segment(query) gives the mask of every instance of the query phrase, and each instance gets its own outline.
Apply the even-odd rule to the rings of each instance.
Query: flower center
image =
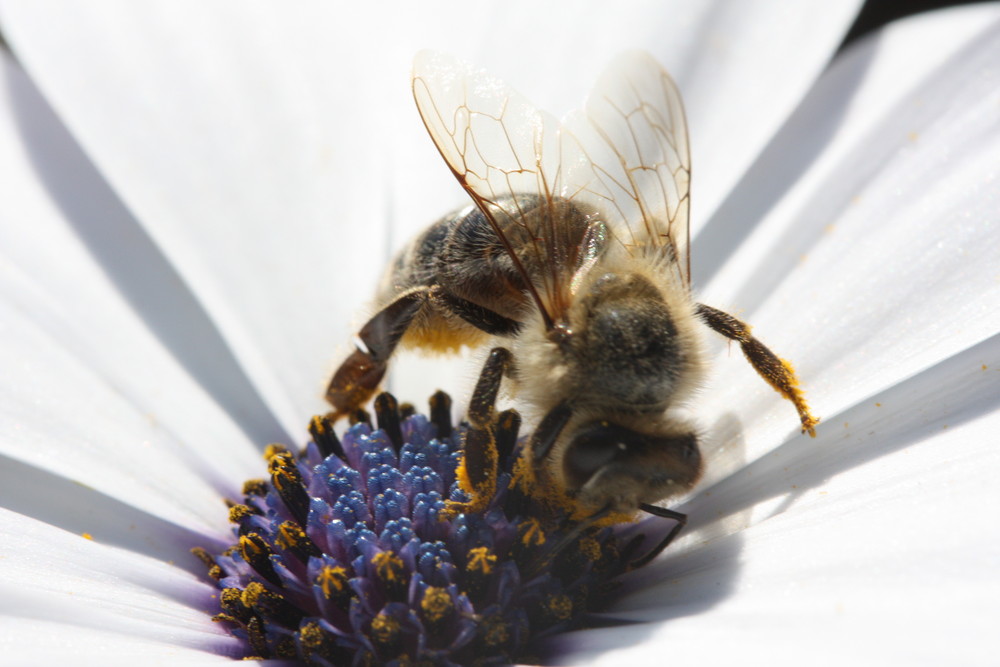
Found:
[[[195,549],[222,591],[214,618],[248,643],[248,655],[261,658],[294,658],[316,665],[407,663],[503,664],[531,658],[541,637],[583,625],[586,613],[600,607],[627,565],[617,528],[584,527],[554,507],[550,498],[534,497],[523,483],[512,484],[520,456],[517,435],[520,420],[512,410],[499,417],[496,434],[500,458],[495,495],[482,512],[448,513],[447,502],[468,503],[457,478],[465,426],[451,427],[450,398],[440,392],[431,399],[431,419],[399,406],[387,393],[376,399],[377,430],[361,415],[339,440],[327,418],[315,417],[309,427],[312,440],[299,455],[274,444],[267,451],[269,479],[246,482],[242,502],[229,505],[236,541],[221,555]]]

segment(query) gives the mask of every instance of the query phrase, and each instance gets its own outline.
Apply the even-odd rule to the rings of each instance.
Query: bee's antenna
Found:
[[[652,515],[664,518],[675,520],[677,523],[657,545],[645,555],[633,561],[629,565],[629,569],[635,569],[641,567],[649,563],[665,549],[677,536],[687,523],[687,515],[679,512],[645,503],[639,505],[639,509]]]

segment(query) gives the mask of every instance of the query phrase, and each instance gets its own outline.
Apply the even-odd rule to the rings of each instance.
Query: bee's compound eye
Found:
[[[565,459],[565,470],[570,482],[575,485],[582,486],[601,469],[617,461],[627,460],[645,450],[649,444],[649,438],[644,435],[610,422],[602,421],[583,425],[575,434],[569,446]]]
[[[581,488],[601,472],[606,477],[669,479],[671,483],[686,485],[694,482],[700,468],[700,454],[695,433],[674,433],[667,435],[653,435],[641,433],[620,425],[603,422],[595,422],[582,426],[574,435],[566,452],[563,464],[567,481],[572,488]]]
[[[696,439],[692,436],[691,438],[684,441],[680,449],[681,457],[685,460],[691,460],[700,459],[700,452],[698,448]]]
[[[582,485],[599,470],[626,452],[628,448],[626,442],[616,438],[615,431],[620,428],[604,422],[587,425],[575,435],[568,449],[565,459],[566,473],[575,485]]]

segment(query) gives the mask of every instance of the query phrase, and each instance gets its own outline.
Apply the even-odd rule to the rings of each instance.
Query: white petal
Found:
[[[752,324],[761,340],[795,363],[815,411],[827,421],[819,427],[820,438],[835,438],[842,421],[841,412],[900,381],[953,356],[1000,330],[1000,285],[995,276],[1000,257],[996,155],[1000,154],[1000,73],[992,66],[1000,56],[1000,31],[994,26],[958,50],[949,34],[970,35],[972,23],[953,34],[943,22],[936,42],[948,56],[940,67],[934,58],[905,57],[924,50],[933,25],[915,21],[913,34],[905,31],[909,23],[889,31],[883,40],[862,45],[835,65],[804,106],[816,110],[856,90],[854,96],[838,103],[860,111],[845,114],[840,125],[814,114],[813,132],[833,132],[823,155],[705,289],[705,302],[734,311]],[[750,460],[796,429],[793,409],[751,373],[736,349],[723,353],[715,365],[717,375],[704,400],[703,414],[729,414],[743,425]],[[905,93],[884,82],[902,65],[926,67]],[[797,157],[788,142],[808,133],[805,114],[801,126],[776,140],[789,160]],[[984,14],[976,26],[982,32]]]
[[[260,405],[234,362],[211,362],[225,348],[163,260],[71,142],[22,74],[4,59],[0,104],[0,171],[3,175],[5,205],[0,213],[0,309],[5,313],[0,354],[5,357],[0,452],[162,517],[180,519],[171,507],[191,503],[187,510],[206,518],[218,508],[219,495],[237,490],[243,478],[260,476],[261,464],[250,439],[261,445],[280,431],[276,423],[250,413]],[[146,488],[158,488],[158,492],[143,498]]]
[[[161,562],[90,541],[5,510],[0,510],[0,531],[5,536],[0,551],[0,646],[6,664],[54,664],[57,659],[71,657],[74,664],[125,664],[123,660],[143,654],[142,664],[165,664],[169,658],[209,663],[219,655],[239,655],[241,645],[210,619],[206,611],[217,589],[196,576]]]
[[[92,369],[70,354],[55,338],[6,303],[0,302],[0,316],[5,324],[0,332],[0,368],[4,369],[0,398],[0,450],[4,455],[81,484],[158,517],[195,530],[218,530],[223,525],[215,514],[221,509],[222,488],[211,486],[213,481],[199,459],[197,449],[177,440],[174,434],[152,420]],[[234,479],[231,489],[238,489]]]
[[[858,3],[801,4],[737,3],[727,6],[649,3],[627,12],[603,3],[540,7],[537,3],[406,5],[345,9],[341,6],[203,5],[136,3],[69,5],[40,2],[3,4],[4,28],[20,57],[101,170],[192,287],[262,395],[291,430],[321,406],[318,397],[329,366],[341,356],[358,307],[367,298],[388,247],[463,199],[427,140],[409,100],[407,74],[413,51],[428,46],[453,51],[494,69],[543,106],[560,112],[579,104],[594,75],[613,53],[625,47],[650,49],[676,71],[691,98],[693,135],[708,176],[697,186],[702,209],[710,211],[802,93],[838,42]],[[373,262],[358,261],[362,242],[380,256]],[[733,123],[729,112],[738,105],[745,123]],[[767,72],[767,89],[759,85],[761,71]],[[719,90],[733,97],[719,105]]]
[[[8,665],[40,665],[39,656],[49,664],[98,664],[105,666],[133,667],[137,665],[195,667],[201,665],[233,665],[232,658],[180,647],[172,644],[122,636],[113,632],[98,628],[81,628],[42,619],[6,618],[0,618],[0,648]]]
[[[914,16],[866,38],[839,56],[810,92],[706,226],[696,236],[698,259],[693,268],[696,284],[703,285],[712,278],[725,260],[739,247],[743,257],[758,258],[771,247],[755,248],[746,242],[750,232],[783,196],[782,208],[799,211],[804,205],[802,200],[819,188],[818,184],[873,125],[892,111],[901,98],[1000,17],[1000,10],[994,5],[978,5]],[[778,229],[764,229],[751,241],[764,245]],[[797,221],[793,215],[769,216],[787,226]],[[737,286],[745,276],[731,273],[726,279],[735,278]],[[710,286],[719,288],[717,279]],[[720,296],[728,293],[720,288]]]

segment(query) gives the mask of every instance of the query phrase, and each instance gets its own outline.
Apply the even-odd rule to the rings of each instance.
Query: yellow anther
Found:
[[[260,596],[264,594],[266,590],[262,584],[258,582],[250,582],[242,592],[241,597],[241,602],[248,608],[253,608],[256,604]]]
[[[315,584],[319,585],[325,597],[329,599],[335,595],[341,593],[346,589],[348,582],[347,572],[345,568],[341,566],[324,566],[317,575]]]
[[[467,571],[473,572],[477,570],[483,574],[490,574],[497,559],[496,555],[492,554],[487,547],[478,547],[470,550],[469,554],[470,558],[466,566]]]
[[[566,594],[557,594],[549,597],[546,602],[546,607],[549,614],[554,618],[560,620],[565,620],[571,617],[573,609],[573,602]]]
[[[482,623],[482,634],[484,643],[488,646],[496,646],[504,644],[508,641],[510,636],[508,624],[498,615],[493,615],[488,618],[484,619]]]
[[[305,542],[308,538],[299,525],[291,521],[285,521],[279,526],[275,541],[283,549],[290,549]]]
[[[303,625],[299,628],[300,640],[304,646],[313,649],[317,649],[323,646],[325,637],[323,632],[318,623],[310,622]]]
[[[391,552],[380,552],[373,557],[372,561],[375,566],[377,575],[384,581],[389,582],[395,582],[402,579],[404,564],[400,558]]]
[[[400,627],[399,621],[392,617],[384,614],[379,614],[372,620],[371,629],[373,639],[382,644],[390,644],[394,642],[399,633]]]
[[[595,562],[601,558],[602,553],[600,543],[595,539],[591,537],[584,537],[579,540],[578,547],[579,551],[589,560]]]
[[[540,546],[544,544],[546,540],[545,534],[536,518],[531,518],[521,524],[519,528],[521,534],[520,538],[521,542],[524,546]]]
[[[248,506],[244,504],[236,504],[229,508],[229,520],[231,523],[238,524],[245,519],[253,515],[253,510]]]
[[[425,618],[431,622],[437,622],[444,618],[453,608],[451,599],[447,592],[444,588],[430,586],[426,589],[420,603]]]
[[[287,447],[281,444],[273,443],[266,446],[264,453],[264,459],[270,462],[275,457],[285,454],[291,455]]]

